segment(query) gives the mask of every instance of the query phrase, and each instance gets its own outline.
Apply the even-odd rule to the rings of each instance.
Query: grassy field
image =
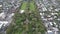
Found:
[[[36,6],[35,6],[33,1],[31,1],[30,4],[30,9],[31,11],[35,11]]]
[[[27,6],[27,2],[23,2],[22,7],[21,5],[21,10],[25,10]]]

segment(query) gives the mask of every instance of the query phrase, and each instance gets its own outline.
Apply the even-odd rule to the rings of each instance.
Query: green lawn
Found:
[[[27,2],[23,2],[22,7],[21,5],[21,10],[25,10],[27,6]]]
[[[33,1],[30,2],[30,7],[29,7],[31,11],[35,11],[35,7],[36,8]],[[27,2],[23,2],[22,6],[21,7],[22,10],[25,10],[27,6]]]
[[[31,11],[35,11],[36,6],[35,6],[33,1],[31,1],[30,4],[30,9]]]

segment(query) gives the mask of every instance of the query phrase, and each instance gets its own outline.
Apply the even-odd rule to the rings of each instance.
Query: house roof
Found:
[[[1,5],[0,5],[1,8],[3,6]]]
[[[20,10],[20,13],[23,13],[24,11],[25,10]]]
[[[6,26],[8,23],[8,21],[0,21],[0,28],[3,26],[1,25]]]

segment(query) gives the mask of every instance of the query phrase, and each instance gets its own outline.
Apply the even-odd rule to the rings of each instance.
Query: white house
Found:
[[[24,10],[20,10],[20,13],[24,13]]]
[[[12,15],[11,13],[9,17],[12,18],[10,17],[14,16],[14,13],[12,13]]]
[[[50,25],[53,25],[52,22],[49,22]]]
[[[51,15],[56,15],[54,14],[58,15],[58,13],[51,13]]]
[[[48,29],[47,34],[54,34],[54,32],[50,30],[49,31]]]
[[[44,15],[44,13],[40,13],[40,15]]]
[[[3,20],[6,16],[3,11],[1,14],[0,12],[0,18],[3,18]]]
[[[3,23],[0,23],[0,29],[2,27]]]
[[[51,13],[51,15],[56,15],[53,13]]]
[[[0,5],[1,8],[3,6],[1,5]]]
[[[44,17],[45,16],[41,16],[42,20]]]
[[[49,17],[51,17],[51,15],[46,16]]]
[[[44,11],[47,11],[46,7],[45,7],[41,9]]]
[[[54,16],[54,18],[57,18],[57,16]]]
[[[50,6],[50,9],[52,9],[54,8]]]
[[[2,26],[6,26],[8,23],[8,21],[0,21],[0,29]]]
[[[55,11],[60,11],[57,9],[55,9]]]

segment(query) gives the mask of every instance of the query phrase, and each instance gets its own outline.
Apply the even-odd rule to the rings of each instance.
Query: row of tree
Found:
[[[8,32],[8,34],[45,34],[45,30],[46,30],[44,26],[42,23],[41,19],[40,19],[40,16],[36,6],[33,7],[36,7],[35,9],[36,9],[35,11],[32,11],[30,10],[30,2],[29,1],[27,2],[27,8],[24,13],[21,14],[18,12],[15,13],[14,19],[13,22],[9,28],[10,28],[10,32]],[[32,4],[35,5],[34,3]],[[34,2],[34,1],[33,1]],[[8,31],[9,31],[9,30]]]

